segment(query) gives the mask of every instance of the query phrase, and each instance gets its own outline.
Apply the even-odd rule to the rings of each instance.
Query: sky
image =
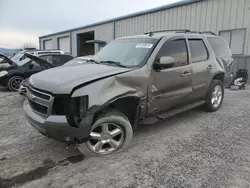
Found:
[[[21,48],[26,43],[30,43],[38,47],[38,36],[44,35],[93,23],[143,10],[149,9],[176,2],[182,0],[0,0],[0,47],[9,48]]]

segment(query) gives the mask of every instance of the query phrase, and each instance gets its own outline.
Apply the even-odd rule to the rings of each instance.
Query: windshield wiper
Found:
[[[112,64],[120,67],[126,68],[128,67],[124,65],[119,62],[107,60],[108,61],[100,61],[100,63],[108,64]]]
[[[100,64],[100,62],[96,60],[92,59],[88,59],[90,60],[87,60],[87,62],[93,62],[97,64]]]

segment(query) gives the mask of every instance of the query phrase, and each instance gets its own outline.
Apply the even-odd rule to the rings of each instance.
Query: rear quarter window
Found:
[[[207,37],[207,39],[212,48],[215,53],[217,57],[231,57],[232,55],[231,51],[228,45],[225,41],[225,40],[221,38],[211,37]]]

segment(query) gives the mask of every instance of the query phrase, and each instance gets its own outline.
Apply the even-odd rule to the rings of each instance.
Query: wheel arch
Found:
[[[140,105],[141,99],[137,96],[125,96],[121,97],[114,99],[101,107],[95,114],[94,117],[94,122],[98,116],[104,112],[105,112],[110,109],[116,109],[123,113],[125,115],[126,115],[130,122],[134,130],[137,127],[140,114]]]
[[[215,74],[214,75],[212,80],[219,80],[223,83],[224,83],[225,73],[223,72],[219,72]]]

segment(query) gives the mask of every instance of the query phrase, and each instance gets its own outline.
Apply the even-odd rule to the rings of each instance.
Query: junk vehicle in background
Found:
[[[236,75],[234,79],[230,85],[229,84],[229,88],[233,89],[231,90],[245,89],[248,79],[248,70],[246,69],[239,69],[236,73]]]
[[[21,82],[32,75],[47,69],[63,65],[64,64],[74,58],[70,55],[61,54],[55,53],[57,54],[50,53],[48,54],[42,54],[38,56],[36,56],[29,54],[25,54],[23,59],[20,61],[10,61],[9,66],[5,66],[5,68],[2,68],[0,72],[0,85],[8,88],[9,90],[14,91],[18,91]]]
[[[71,60],[64,64],[62,65],[65,66],[73,66],[79,64],[85,63],[90,59],[91,59],[92,56],[81,56],[83,57],[78,57]],[[24,80],[20,83],[19,91],[18,89],[19,94],[24,95],[26,94],[26,90],[28,83],[28,79]],[[53,78],[52,79],[53,81]]]

